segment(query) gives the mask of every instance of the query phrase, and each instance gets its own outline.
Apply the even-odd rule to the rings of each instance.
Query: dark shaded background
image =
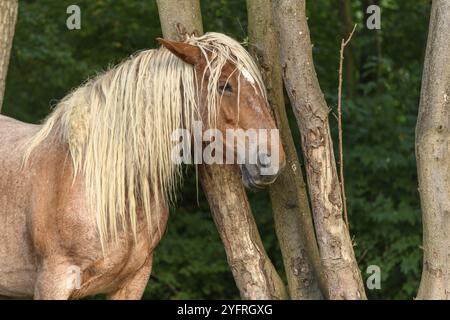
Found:
[[[413,298],[418,287],[421,269],[421,225],[414,150],[414,133],[430,5],[430,1],[388,0],[351,0],[352,18],[359,25],[350,45],[354,53],[356,85],[352,88],[353,98],[345,97],[343,115],[344,120],[345,170],[350,225],[358,260],[365,279],[367,266],[374,264],[380,266],[382,274],[381,290],[368,291],[369,298]],[[18,21],[9,71],[3,113],[27,122],[38,122],[50,112],[53,105],[74,87],[111,65],[119,62],[135,51],[156,46],[155,38],[161,36],[156,2],[151,0],[69,0],[20,0]],[[172,210],[167,232],[156,252],[153,273],[144,297],[154,299],[201,299],[240,298],[227,265],[225,253],[209,213],[208,205],[202,193],[197,205],[195,181],[190,167],[180,196],[179,205]],[[323,90],[333,113],[336,105],[339,48],[343,27],[337,0],[312,0],[307,2],[316,69]],[[243,42],[247,42],[245,1],[240,0],[201,1],[205,31],[223,32]],[[282,262],[274,231],[269,198],[267,192],[249,195],[265,246],[278,269],[282,271]],[[374,2],[382,6],[381,30],[373,31],[365,28],[365,7]],[[81,6],[82,29],[70,31],[66,28],[66,9],[71,3]],[[300,141],[294,117],[289,110],[296,143]],[[330,116],[333,133],[336,134],[336,120]]]

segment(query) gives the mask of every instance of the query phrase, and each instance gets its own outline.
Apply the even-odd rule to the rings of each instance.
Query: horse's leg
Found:
[[[153,256],[150,254],[143,266],[134,274],[127,278],[118,290],[107,294],[106,298],[109,300],[140,300],[144,292],[150,276],[152,267]]]
[[[50,260],[44,260],[38,272],[38,275],[35,287],[34,298],[36,300],[65,300],[69,299],[73,291],[76,289],[73,284],[75,283],[74,275],[72,266],[66,262],[54,259]]]

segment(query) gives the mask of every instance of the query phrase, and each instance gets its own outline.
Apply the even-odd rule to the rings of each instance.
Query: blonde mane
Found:
[[[152,216],[158,212],[151,212],[151,201],[173,201],[182,176],[181,167],[171,160],[171,134],[175,129],[184,128],[190,130],[194,121],[200,119],[197,82],[194,67],[183,62],[165,48],[138,52],[124,62],[87,82],[62,99],[27,146],[25,162],[36,147],[51,136],[57,139],[68,148],[74,168],[74,178],[82,172],[84,178],[90,207],[95,213],[102,249],[109,239],[117,239],[119,229],[130,230],[136,238],[138,209],[144,213],[149,231],[151,227]],[[214,123],[221,97],[217,90],[219,78],[223,67],[228,60],[236,66],[237,73],[245,69],[253,76],[263,95],[266,95],[260,73],[247,51],[236,41],[220,33],[207,33],[200,37],[187,37],[186,42],[198,46],[208,62],[206,70],[209,75],[205,108],[209,115],[210,124]]]

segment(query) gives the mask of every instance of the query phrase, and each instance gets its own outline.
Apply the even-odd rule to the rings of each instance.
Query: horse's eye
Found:
[[[219,91],[221,92],[225,92],[232,93],[233,91],[231,85],[229,83],[225,83],[227,84],[219,85]]]

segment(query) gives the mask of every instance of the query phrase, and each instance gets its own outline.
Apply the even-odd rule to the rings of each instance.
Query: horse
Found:
[[[173,131],[179,128],[191,130],[196,120],[204,125],[203,131],[214,129],[224,133],[229,129],[277,129],[268,101],[262,78],[257,66],[248,53],[236,40],[222,34],[210,32],[201,36],[187,35],[184,41],[159,40],[161,47],[138,52],[116,66],[87,81],[60,100],[41,125],[28,124],[0,115],[0,297],[67,300],[102,294],[108,299],[141,299],[151,273],[153,253],[165,230],[170,207],[176,200],[176,191],[183,177],[182,165],[173,161]],[[262,188],[275,181],[285,163],[285,157],[280,139],[270,141],[264,150],[266,158],[277,148],[279,168],[271,174],[261,174],[266,162],[244,163],[240,166],[244,184],[250,188]],[[236,158],[236,147],[225,145],[234,152]]]

